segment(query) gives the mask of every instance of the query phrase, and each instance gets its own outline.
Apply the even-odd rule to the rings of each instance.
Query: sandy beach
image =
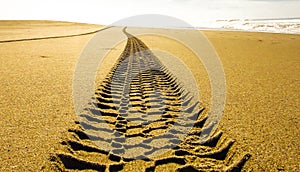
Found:
[[[57,164],[62,170],[69,169],[59,162],[59,157],[66,152],[80,156],[82,160],[98,162],[102,164],[108,164],[112,161],[105,156],[98,158],[96,153],[71,150],[66,147],[71,145],[70,139],[74,138],[73,131],[80,126],[74,122],[79,120],[74,111],[72,96],[72,84],[75,67],[78,59],[83,49],[96,32],[104,26],[75,23],[47,21],[0,21],[0,112],[1,116],[0,171],[42,171],[57,170],[53,164]],[[300,74],[300,35],[225,31],[203,31],[216,50],[223,65],[226,79],[226,99],[225,110],[218,129],[223,134],[221,140],[231,139],[235,141],[228,154],[237,158],[231,161],[228,158],[216,165],[230,167],[230,163],[237,163],[242,156],[250,153],[251,157],[244,165],[241,171],[296,171],[300,170],[299,137]],[[179,57],[196,77],[195,79],[201,99],[201,106],[207,109],[202,113],[206,114],[210,103],[210,87],[206,72],[201,64],[187,48],[164,38],[146,36],[142,36],[138,39],[151,48],[158,48],[169,51]],[[104,62],[106,67],[102,73],[108,73],[116,61],[107,59],[116,59],[124,51],[125,41],[113,49]],[[145,170],[149,162],[132,161],[124,166],[123,171]],[[156,171],[173,171],[179,168],[178,164],[167,164],[169,165],[156,167]],[[192,165],[201,166],[201,160],[195,160]],[[101,83],[105,75],[100,75],[97,82]],[[218,161],[210,161],[213,168]],[[87,141],[83,141],[84,145],[92,145]],[[137,44],[142,44],[137,40],[133,40]]]

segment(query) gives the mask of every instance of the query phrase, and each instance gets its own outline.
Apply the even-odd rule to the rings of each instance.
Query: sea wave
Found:
[[[245,19],[241,20],[239,19],[223,20],[219,20],[211,22],[205,22],[201,23],[201,27],[197,27],[197,28],[202,29],[211,29],[232,30],[248,31],[257,32],[266,32],[279,33],[283,33],[300,34],[300,18],[282,18],[278,19]]]

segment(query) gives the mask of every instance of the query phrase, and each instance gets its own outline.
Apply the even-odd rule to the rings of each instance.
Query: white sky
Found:
[[[273,18],[296,17],[300,17],[300,0],[1,0],[0,11],[0,20],[20,19],[51,20],[69,21],[102,24],[110,24],[116,21],[130,16],[142,14],[158,14],[167,15],[181,19],[195,26],[203,21],[219,19],[232,19],[255,18]]]

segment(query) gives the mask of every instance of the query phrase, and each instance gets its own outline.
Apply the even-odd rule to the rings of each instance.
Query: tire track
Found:
[[[108,26],[110,27],[106,27],[90,32],[89,32],[78,34],[67,35],[55,36],[42,37],[30,38],[19,39],[7,40],[0,40],[0,43],[6,43],[19,42],[30,41],[41,40],[54,39],[63,38],[74,37],[87,35],[94,34],[96,33],[107,29],[112,27],[114,26]]]
[[[210,126],[204,127],[207,117],[197,101],[159,60],[142,41],[130,34],[124,28],[123,32],[128,36],[127,44],[118,61],[97,89],[93,98],[79,118],[81,126],[77,122],[77,127],[69,130],[70,138],[60,143],[64,149],[51,158],[53,168],[63,171],[68,170],[125,171],[131,171],[135,168],[141,168],[137,171],[155,171],[165,167],[172,171],[240,171],[246,161],[250,158],[250,154],[240,155],[231,148],[235,141],[222,136],[223,132],[219,131],[205,141],[201,140],[200,133],[210,130]],[[183,137],[184,133],[189,133]]]

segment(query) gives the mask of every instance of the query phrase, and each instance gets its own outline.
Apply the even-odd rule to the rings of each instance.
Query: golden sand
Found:
[[[299,157],[299,121],[300,89],[299,85],[300,81],[300,35],[263,33],[231,32],[210,32],[205,32],[209,39],[215,47],[222,61],[226,76],[227,95],[227,101],[225,111],[221,123],[221,128],[227,134],[235,138],[241,150],[248,150],[253,155],[251,159],[245,166],[246,169],[254,169],[254,171],[274,171],[278,170],[295,171],[300,168]]]
[[[239,152],[249,152],[252,156],[245,166],[244,170],[263,171],[275,171],[279,170],[296,171],[300,169],[299,158],[299,110],[300,100],[299,96],[300,90],[299,86],[300,80],[299,76],[300,70],[300,35],[219,31],[206,31],[204,32],[215,48],[223,64],[226,77],[227,97],[225,111],[221,121],[220,128],[226,136],[236,140],[235,147]],[[73,110],[72,97],[72,84],[73,74],[77,60],[82,50],[88,41],[93,35],[82,35],[70,37],[0,43],[0,86],[0,101],[1,127],[0,134],[1,138],[0,145],[0,171],[23,171],[28,170],[35,171],[45,169],[50,165],[49,157],[59,149],[59,143],[67,137],[67,130],[72,127],[77,118]],[[13,40],[72,35],[91,32],[100,28],[100,26],[70,23],[41,21],[0,21],[0,40]],[[142,40],[150,47],[161,46],[177,55],[183,56],[183,60],[192,71],[200,70],[199,75],[196,79],[199,87],[199,91],[203,98],[204,106],[208,106],[209,94],[209,86],[206,79],[205,84],[201,78],[207,76],[202,68],[185,59],[193,55],[186,52],[183,48],[167,40],[161,45],[154,44],[158,38],[143,37]]]

